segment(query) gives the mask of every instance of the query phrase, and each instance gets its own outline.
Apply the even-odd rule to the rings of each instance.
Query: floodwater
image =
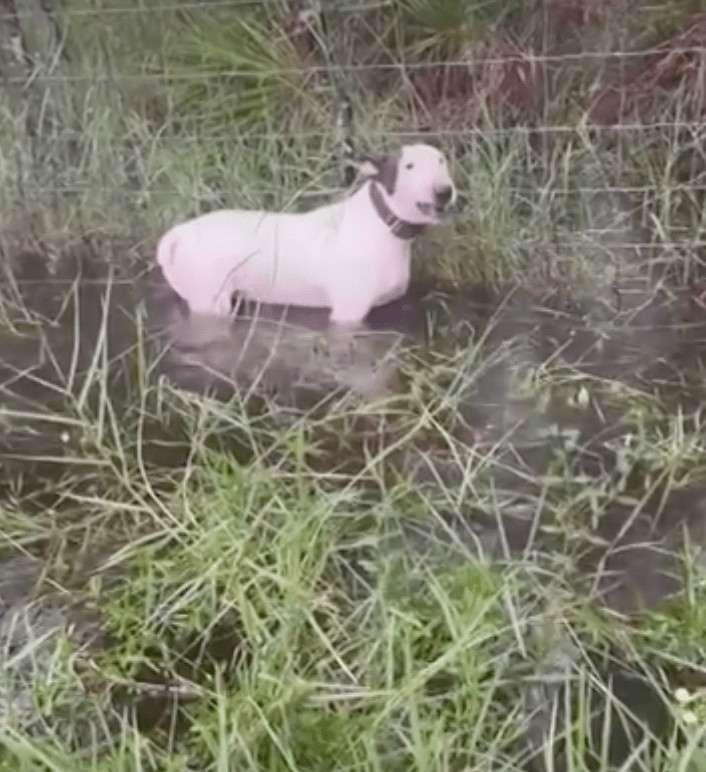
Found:
[[[533,292],[525,288],[494,292],[478,287],[453,290],[414,285],[403,299],[372,312],[364,328],[350,335],[329,332],[326,311],[242,307],[232,321],[191,317],[155,268],[135,282],[111,278],[88,260],[70,262],[57,274],[49,275],[40,256],[27,253],[15,262],[12,285],[4,296],[12,318],[0,334],[0,396],[6,421],[1,438],[0,504],[18,505],[27,513],[61,507],[61,492],[56,483],[75,463],[66,454],[72,428],[57,427],[51,420],[21,419],[24,413],[60,414],[70,394],[95,412],[107,392],[117,414],[135,407],[135,361],[140,360],[151,380],[163,378],[187,391],[211,394],[224,401],[236,392],[272,401],[282,407],[282,420],[339,392],[375,402],[404,388],[399,364],[406,352],[475,352],[475,375],[456,389],[457,440],[480,451],[493,448],[497,459],[493,475],[508,504],[502,522],[469,505],[443,513],[442,522],[411,523],[379,549],[427,550],[444,541],[457,558],[480,552],[496,560],[523,560],[541,546],[542,529],[534,506],[563,435],[571,437],[569,461],[572,473],[588,487],[600,484],[620,467],[614,444],[626,434],[625,405],[605,384],[613,383],[639,390],[665,418],[695,414],[706,395],[706,288],[673,291],[646,272],[636,269],[583,297]],[[543,549],[572,550],[578,567],[575,577],[588,597],[598,598],[616,613],[636,614],[680,589],[675,555],[686,532],[694,545],[705,544],[706,488],[695,485],[657,488],[636,507],[610,501],[581,546],[547,535]],[[0,635],[14,652],[27,637],[17,619],[51,630],[66,624],[67,615],[54,596],[47,606],[34,593],[42,575],[41,543],[11,552],[6,539],[4,568],[0,576]],[[516,389],[522,379],[560,366],[583,379],[577,393],[568,379],[570,396],[551,394],[537,410],[537,400]],[[459,476],[459,467],[441,452],[433,475],[416,448],[409,446],[392,458],[432,495],[439,478]],[[146,438],[145,458],[163,466],[184,463],[186,443],[162,428]],[[140,699],[136,709],[140,726],[149,729],[172,711],[174,698],[159,695]],[[103,646],[100,625],[88,614],[83,621],[80,646]],[[236,627],[222,635],[219,657],[231,660],[240,643]],[[21,706],[28,701],[19,679],[2,703]],[[81,476],[88,491],[99,471],[80,469],[77,461],[73,476]],[[626,674],[625,700],[639,690]],[[101,556],[91,555],[85,559],[95,571]],[[638,702],[660,713],[644,695]],[[547,729],[539,710],[539,734]]]

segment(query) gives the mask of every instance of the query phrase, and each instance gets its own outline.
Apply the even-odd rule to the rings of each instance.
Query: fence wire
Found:
[[[609,52],[588,52],[561,55],[517,54],[505,56],[472,56],[462,59],[439,59],[422,62],[404,61],[368,64],[338,64],[334,63],[322,65],[307,64],[303,66],[283,67],[272,67],[260,72],[261,77],[276,77],[299,76],[304,72],[308,75],[343,73],[376,73],[430,71],[440,68],[465,70],[478,66],[513,64],[523,62],[534,64],[574,64],[593,59],[605,64],[612,60],[616,61],[634,59],[638,60],[665,53],[661,47],[635,51]],[[169,81],[187,81],[222,78],[252,77],[252,70],[241,68],[202,69],[195,70],[173,70],[148,73],[121,72],[117,76],[121,82],[145,83]],[[55,74],[46,71],[39,76],[44,83],[68,82],[115,82],[116,74],[87,73],[83,74]],[[671,48],[669,54],[691,56],[706,53],[706,47]],[[6,79],[11,83],[24,83],[24,78],[16,76]]]

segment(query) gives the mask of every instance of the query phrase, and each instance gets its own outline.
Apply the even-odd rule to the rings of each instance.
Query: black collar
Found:
[[[421,234],[427,225],[413,223],[400,219],[393,213],[385,201],[377,183],[371,181],[369,188],[371,201],[377,213],[383,221],[390,229],[395,236],[404,240],[410,240],[415,238]]]

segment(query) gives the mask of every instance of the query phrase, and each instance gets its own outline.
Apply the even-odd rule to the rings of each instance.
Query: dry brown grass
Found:
[[[533,49],[507,40],[490,39],[467,45],[460,58],[461,64],[431,65],[418,71],[412,78],[411,106],[416,111],[421,111],[433,128],[457,128],[482,125],[488,120],[493,122],[522,121],[529,119],[541,109],[543,93],[543,77]]]
[[[314,65],[316,47],[316,38],[313,26],[315,20],[311,13],[307,13],[303,11],[293,11],[284,15],[280,22],[281,31],[297,53],[303,67]],[[275,34],[280,34],[279,30],[275,30]]]
[[[586,50],[586,31],[590,28],[604,37],[614,25],[626,23],[627,18],[636,19],[647,12],[645,4],[631,0],[547,0],[528,25],[533,31],[520,42],[494,34],[467,43],[453,62],[429,65],[414,72],[407,95],[408,108],[423,127],[433,130],[452,130],[480,127],[488,124],[503,125],[564,122],[572,105],[587,113],[590,124],[604,127],[668,120],[700,121],[706,114],[706,13],[700,12],[690,17],[683,32],[650,48],[643,33],[637,34],[639,48],[649,48],[651,52],[643,57],[636,56],[596,58],[592,43],[587,45],[592,54],[585,61],[579,55]],[[574,52],[579,56],[566,63],[551,58]],[[549,61],[543,60],[538,54],[549,55]]]
[[[609,22],[615,11],[625,4],[625,0],[546,0],[542,9],[542,25],[545,32],[550,34],[551,38],[555,39],[574,30],[581,30],[588,26],[601,26]]]
[[[645,57],[631,73],[604,86],[589,108],[589,119],[591,123],[604,126],[614,126],[627,123],[643,123],[656,120],[668,113],[682,120],[697,121],[706,116],[706,12],[693,16],[684,32],[656,47],[653,53]]]

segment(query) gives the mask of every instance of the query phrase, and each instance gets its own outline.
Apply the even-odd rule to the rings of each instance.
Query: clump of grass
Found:
[[[254,14],[242,15],[236,19],[228,17],[227,24],[216,16],[202,14],[192,18],[176,36],[172,58],[176,107],[182,114],[194,116],[197,128],[210,132],[235,124],[240,132],[253,126],[262,130],[276,129],[303,132],[321,127],[321,116],[326,116],[326,103],[317,98],[315,85],[320,78],[308,68],[283,28],[269,24]]]

